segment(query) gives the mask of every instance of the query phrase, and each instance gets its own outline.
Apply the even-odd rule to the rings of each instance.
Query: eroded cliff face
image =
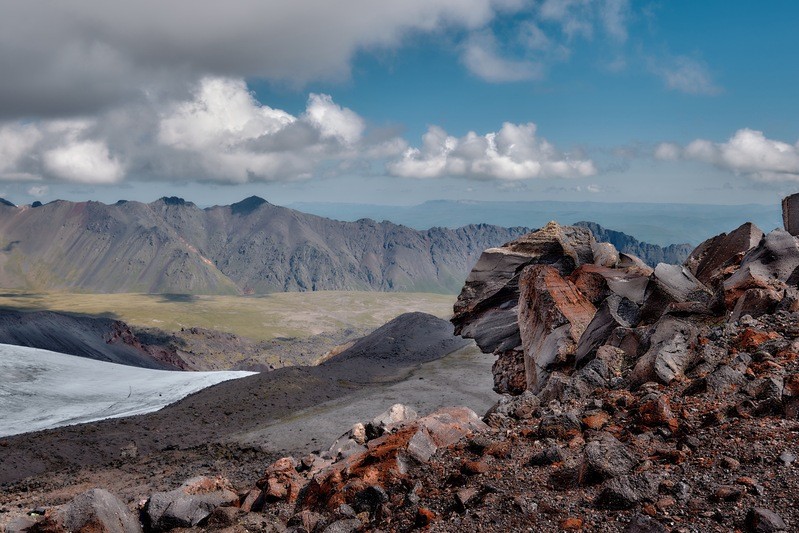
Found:
[[[620,349],[632,372],[626,377],[634,386],[653,380],[666,384],[680,377],[695,360],[696,338],[711,317],[737,320],[746,315],[756,317],[779,310],[794,311],[799,307],[799,239],[787,231],[778,229],[766,234],[749,222],[731,232],[714,237],[695,248],[683,265],[658,264],[653,270],[634,256],[618,252],[610,243],[597,243],[590,232],[581,227],[566,227],[553,223],[499,247],[486,250],[469,276],[454,308],[455,333],[474,339],[483,351],[497,356],[494,368],[495,391],[517,395],[526,390],[545,395],[552,375],[559,384],[595,358],[600,346]],[[786,208],[795,204],[786,200]],[[796,218],[788,213],[785,220]]]

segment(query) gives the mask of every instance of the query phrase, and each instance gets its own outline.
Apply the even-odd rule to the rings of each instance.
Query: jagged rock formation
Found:
[[[673,244],[663,247],[657,245],[639,241],[633,237],[622,232],[607,229],[594,222],[580,221],[573,226],[589,228],[597,241],[609,243],[621,252],[638,257],[647,264],[653,267],[659,263],[676,264],[682,264],[694,248],[688,243],[678,244]]]
[[[456,292],[482,249],[514,239],[529,230],[476,224],[453,230],[439,227],[420,232],[391,223],[368,220],[341,222],[306,214],[271,204],[256,196],[232,205],[202,209],[180,198],[170,197],[147,204],[123,200],[113,205],[91,202],[56,201],[37,207],[0,204],[0,284],[7,288],[42,289],[73,289],[98,292],[190,293],[225,294],[318,290],[360,290]]]

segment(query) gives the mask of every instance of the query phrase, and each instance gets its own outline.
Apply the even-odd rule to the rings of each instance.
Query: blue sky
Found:
[[[438,198],[506,200],[630,201],[704,203],[771,203],[799,187],[799,105],[796,100],[799,3],[784,1],[769,2],[578,0],[413,0],[391,4],[345,0],[334,5],[317,0],[292,3],[238,0],[225,4],[179,0],[167,5],[150,0],[124,6],[93,0],[66,0],[44,13],[43,3],[0,0],[0,69],[7,74],[0,82],[0,193],[18,203],[59,198],[113,200],[122,197],[149,201],[162,194],[179,194],[200,204],[227,203],[255,193],[277,203],[315,201],[411,204]]]

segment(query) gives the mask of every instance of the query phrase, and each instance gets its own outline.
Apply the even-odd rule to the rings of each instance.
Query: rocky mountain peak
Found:
[[[231,205],[231,212],[236,215],[245,216],[251,213],[263,205],[268,203],[266,200],[260,197],[254,195]]]

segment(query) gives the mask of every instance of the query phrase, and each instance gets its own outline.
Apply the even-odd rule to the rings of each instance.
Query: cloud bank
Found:
[[[400,159],[389,163],[387,167],[389,173],[396,176],[414,178],[462,177],[471,179],[513,181],[543,178],[570,178],[591,176],[597,173],[596,165],[589,159],[575,158],[561,152],[545,139],[537,136],[535,123],[521,124],[504,123],[500,131],[481,135],[471,132],[460,138],[449,136],[443,129],[433,126],[424,134],[421,148],[408,148]]]
[[[118,183],[127,177],[149,179],[200,180],[236,183],[301,179],[311,176],[321,165],[360,158],[396,156],[407,146],[399,137],[375,142],[367,136],[365,121],[356,113],[335,103],[329,95],[310,94],[304,114],[298,116],[261,104],[249,91],[243,80],[228,78],[202,78],[188,99],[124,107],[91,119],[69,120],[47,120],[25,124],[11,122],[0,126],[0,179],[8,181],[55,181],[90,184]]]
[[[684,147],[673,143],[662,143],[656,147],[654,154],[656,158],[663,160],[692,160],[710,164],[756,180],[770,182],[799,181],[799,142],[792,144],[767,138],[763,132],[745,128],[736,131],[728,141],[720,143],[702,139],[695,140]]]
[[[513,13],[525,7],[525,0],[404,0],[400,2],[378,2],[359,0],[280,2],[273,0],[230,0],[223,3],[209,0],[143,0],[122,3],[103,0],[61,0],[47,3],[0,0],[0,104],[0,117],[54,116],[94,113],[148,94],[185,97],[189,87],[204,76],[244,78],[256,77],[298,85],[317,80],[340,80],[349,77],[351,59],[358,51],[398,47],[406,37],[417,32],[470,31],[484,27],[500,13]]]

